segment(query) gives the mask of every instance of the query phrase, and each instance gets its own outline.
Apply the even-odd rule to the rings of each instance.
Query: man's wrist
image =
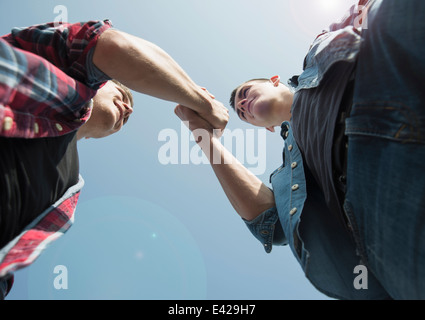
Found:
[[[191,99],[191,103],[185,105],[189,107],[193,110],[199,113],[200,114],[209,114],[212,112],[213,108],[213,99],[200,87],[195,84],[194,85],[193,90],[193,94]]]

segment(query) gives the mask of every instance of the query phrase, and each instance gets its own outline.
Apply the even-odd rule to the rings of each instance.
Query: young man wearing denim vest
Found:
[[[425,96],[423,88],[425,81],[425,23],[423,17],[425,2],[418,0],[373,0],[359,2],[341,22],[332,25],[315,39],[304,61],[304,70],[302,74],[291,79],[288,87],[280,83],[278,77],[248,81],[237,88],[232,94],[231,103],[241,119],[251,124],[273,131],[278,125],[284,142],[282,166],[273,172],[270,179],[273,189],[269,188],[253,175],[226,150],[215,135],[218,131],[190,110],[181,105],[176,107],[175,113],[188,124],[191,130],[206,129],[210,134],[210,140],[204,135],[197,136],[199,144],[208,158],[232,205],[268,253],[277,245],[288,245],[312,284],[323,293],[336,299],[425,299],[425,146]],[[367,11],[367,27],[359,23],[358,14],[360,5]]]

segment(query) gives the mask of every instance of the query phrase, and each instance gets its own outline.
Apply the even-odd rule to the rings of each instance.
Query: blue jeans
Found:
[[[425,87],[425,0],[385,0],[375,2],[368,13],[368,29],[364,30],[362,36],[364,40],[358,62],[353,106],[350,116],[346,121],[346,133],[349,138],[346,200],[344,206],[352,228],[359,252],[367,266],[369,272],[373,273],[391,297],[395,299],[425,299]]]

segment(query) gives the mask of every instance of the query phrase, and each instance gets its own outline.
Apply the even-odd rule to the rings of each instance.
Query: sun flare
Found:
[[[300,30],[311,36],[317,35],[321,30],[325,29],[332,23],[337,21],[344,16],[344,15],[352,5],[356,3],[357,0],[289,0],[292,17]]]
[[[321,6],[325,9],[331,10],[336,8],[338,5],[338,0],[319,0]]]

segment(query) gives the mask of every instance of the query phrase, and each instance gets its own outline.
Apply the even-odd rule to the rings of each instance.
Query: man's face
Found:
[[[244,84],[236,90],[235,101],[235,109],[239,117],[244,121],[256,126],[269,128],[276,125],[278,114],[279,116],[279,109],[282,108],[282,91],[285,87],[282,85],[277,85],[270,81],[257,81],[251,81]]]
[[[109,80],[101,89],[99,89],[96,95],[93,99],[93,108],[91,116],[84,126],[85,138],[102,138],[118,132],[127,121],[130,115],[133,111],[131,104],[130,99],[124,90],[117,84]]]

